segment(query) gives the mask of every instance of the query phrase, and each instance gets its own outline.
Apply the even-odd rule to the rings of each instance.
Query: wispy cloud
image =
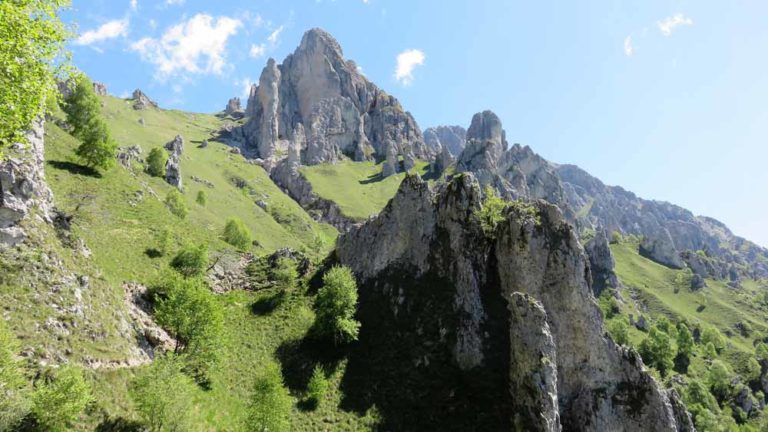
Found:
[[[136,11],[138,7],[138,0],[130,0],[130,6],[131,10]]]
[[[657,22],[657,26],[661,33],[665,36],[670,36],[675,29],[681,26],[686,25],[693,25],[692,19],[685,17],[681,12],[672,16],[663,19]]]
[[[122,19],[120,20],[113,20],[106,23],[94,30],[87,31],[77,38],[75,42],[78,45],[89,45],[103,41],[127,35],[129,24],[128,19]]]
[[[273,45],[277,44],[278,41],[281,34],[284,29],[284,25],[281,25],[273,31],[268,37],[267,39],[269,43]]]
[[[400,53],[396,58],[397,63],[395,73],[395,79],[403,85],[408,85],[414,80],[413,73],[416,66],[424,65],[425,55],[421,50],[415,49],[410,49]]]
[[[144,38],[131,45],[131,50],[138,52],[143,60],[155,64],[159,78],[166,78],[170,76],[188,73],[193,74],[221,74],[226,63],[226,47],[229,38],[235,34],[242,25],[241,21],[225,16],[216,19],[206,14],[197,14],[185,22],[180,23],[167,29],[159,39],[151,38]]]
[[[631,36],[627,36],[624,41],[624,52],[627,57],[631,57],[634,53],[634,49]]]
[[[166,4],[169,5],[180,5],[185,3],[185,0],[166,0]]]
[[[263,57],[266,51],[266,46],[263,42],[262,44],[252,44],[249,51],[249,56],[253,58],[259,58]]]

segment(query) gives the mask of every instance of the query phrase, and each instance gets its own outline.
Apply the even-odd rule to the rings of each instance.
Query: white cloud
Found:
[[[138,52],[143,60],[155,64],[157,68],[157,75],[162,78],[185,73],[200,74],[220,74],[226,64],[226,47],[228,39],[236,33],[242,24],[239,20],[224,16],[215,19],[209,15],[203,14],[197,14],[188,20],[169,28],[159,39],[149,38],[144,38],[132,44],[131,49]]]
[[[185,0],[166,0],[166,4],[169,5],[179,5],[184,4]]]
[[[281,25],[268,36],[267,40],[273,45],[277,44],[280,35],[284,29],[284,25]]]
[[[106,23],[97,28],[98,29],[88,31],[82,34],[75,42],[78,45],[88,45],[110,39],[122,36],[126,36],[127,34],[129,23],[127,19],[120,20],[113,20]]]
[[[672,16],[663,19],[657,22],[657,26],[661,33],[665,36],[670,36],[675,29],[680,26],[685,25],[693,25],[692,19],[685,17],[681,12]]]
[[[397,57],[397,64],[395,74],[395,79],[404,85],[409,85],[413,80],[413,71],[415,67],[424,64],[425,56],[421,50],[415,49],[412,49],[401,52]]]
[[[634,53],[634,48],[632,42],[631,36],[627,36],[624,41],[624,52],[626,56],[631,57]]]
[[[130,0],[130,6],[131,10],[137,10],[138,6],[138,0]]]
[[[266,51],[266,47],[264,43],[256,45],[257,44],[252,44],[249,51],[249,56],[253,58],[258,58],[263,57]]]

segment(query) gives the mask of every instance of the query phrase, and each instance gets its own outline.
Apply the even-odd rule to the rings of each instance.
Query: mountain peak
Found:
[[[339,43],[331,34],[320,28],[313,28],[306,31],[303,36],[297,51],[315,50],[322,49],[325,51],[330,51],[338,54],[338,56],[343,58],[343,52]]]

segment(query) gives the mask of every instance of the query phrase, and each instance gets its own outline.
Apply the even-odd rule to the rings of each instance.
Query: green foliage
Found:
[[[160,147],[156,147],[151,149],[147,158],[147,173],[152,176],[159,177],[163,177],[165,174],[165,169],[168,158],[168,155],[164,148]]]
[[[13,430],[29,412],[30,407],[28,386],[22,371],[21,365],[15,358],[18,347],[15,337],[6,327],[4,319],[0,316],[0,431]]]
[[[287,257],[278,258],[276,265],[271,270],[271,278],[281,290],[285,290],[288,291],[294,288],[299,277],[295,261]]]
[[[357,285],[351,270],[347,267],[341,267],[337,266],[328,271],[323,277],[323,287],[319,290],[315,306],[316,316],[315,327],[320,336],[332,339],[336,344],[349,342],[357,340],[360,323],[354,319],[358,300]]]
[[[24,134],[35,118],[43,114],[47,99],[57,98],[56,77],[62,66],[57,66],[54,60],[62,54],[64,43],[69,36],[58,16],[59,9],[69,4],[67,0],[15,0],[0,2],[0,71],[0,151],[0,160],[4,149],[16,142],[23,142]]]
[[[620,308],[617,300],[614,295],[614,291],[610,289],[605,289],[603,291],[598,299],[598,304],[603,315],[606,319],[610,319],[620,312]]]
[[[307,399],[315,406],[319,405],[324,398],[327,392],[329,384],[324,372],[321,366],[316,365],[307,386]]]
[[[684,323],[680,323],[677,328],[677,345],[678,355],[682,355],[689,359],[692,354],[694,342],[692,335],[688,328]]]
[[[689,288],[691,285],[691,281],[694,275],[690,268],[684,268],[686,269],[676,272],[674,282],[675,285],[680,288]]]
[[[498,196],[495,191],[490,185],[486,185],[484,189],[484,198],[481,207],[475,213],[480,223],[482,229],[487,238],[495,238],[495,231],[497,227],[504,219],[504,211],[507,206],[507,202]]]
[[[157,246],[156,251],[162,256],[166,256],[170,254],[173,248],[174,242],[172,233],[170,229],[162,230],[157,239]]]
[[[613,231],[611,234],[610,243],[613,244],[617,244],[621,243],[623,239],[621,233],[617,231]]]
[[[718,360],[714,360],[710,366],[707,379],[707,383],[712,393],[720,400],[724,400],[727,395],[728,395],[731,381],[731,373],[725,364]]]
[[[75,86],[71,94],[66,100],[64,110],[67,115],[67,120],[73,129],[73,135],[81,141],[74,153],[83,160],[87,166],[94,168],[98,167],[106,169],[114,165],[117,148],[117,144],[111,136],[107,125],[101,115],[101,109],[99,100],[94,90],[92,82],[83,75],[79,75],[75,81]]]
[[[759,362],[754,358],[750,357],[747,361],[745,368],[744,378],[747,382],[751,382],[756,381],[760,378],[761,370],[761,366]]]
[[[288,431],[290,426],[289,417],[292,405],[290,396],[284,386],[281,373],[277,366],[270,364],[262,369],[256,379],[248,410],[248,416],[246,430],[254,432],[279,432]]]
[[[725,347],[725,339],[718,329],[711,326],[707,326],[702,331],[700,340],[702,344],[706,345],[711,343],[719,354]]]
[[[641,343],[639,347],[639,351],[645,363],[657,369],[663,377],[673,365],[674,352],[669,335],[654,325],[651,329],[648,335]]]
[[[768,345],[762,342],[761,342],[757,344],[755,351],[757,360],[761,362],[763,362],[768,361]]]
[[[198,429],[193,416],[194,408],[193,396],[196,389],[193,381],[182,373],[182,363],[175,357],[170,355],[155,358],[149,368],[142,371],[132,381],[130,387],[130,395],[144,424],[150,432],[184,432]]]
[[[656,326],[659,330],[664,332],[666,334],[671,338],[676,338],[677,335],[675,327],[673,326],[671,322],[666,316],[662,316],[657,320]]]
[[[185,277],[192,277],[201,276],[205,273],[208,262],[208,250],[206,244],[202,244],[197,246],[188,245],[181,249],[173,259],[170,264],[171,267]]]
[[[607,326],[607,330],[615,342],[620,345],[629,345],[629,328],[628,324],[625,319],[621,318],[610,321]]]
[[[203,190],[199,190],[196,196],[196,203],[201,206],[206,206],[207,202],[207,195],[205,191]]]
[[[707,387],[699,381],[695,379],[691,379],[684,394],[685,402],[689,405],[699,405],[705,408],[716,412],[718,409],[718,405],[716,400]]]
[[[178,341],[175,352],[183,355],[186,365],[186,370],[199,382],[208,381],[210,370],[219,360],[223,334],[223,310],[208,287],[199,279],[184,279],[171,274],[159,282],[154,291],[164,295],[156,301],[155,314],[157,322],[175,335]]]
[[[180,191],[176,189],[172,189],[166,196],[165,203],[169,210],[173,214],[183,220],[187,216],[189,211],[183,196]]]
[[[709,341],[704,347],[704,355],[707,359],[712,360],[716,358],[717,358],[717,351],[713,343]]]
[[[56,371],[52,371],[36,382],[36,386],[32,399],[32,412],[38,424],[48,431],[62,431],[69,430],[70,424],[79,417],[86,407],[93,399],[90,386],[85,380],[80,369],[70,366],[63,366]]]
[[[245,251],[251,247],[253,239],[251,232],[241,220],[236,218],[232,218],[227,221],[224,230],[223,237],[226,242],[234,246],[240,250]]]

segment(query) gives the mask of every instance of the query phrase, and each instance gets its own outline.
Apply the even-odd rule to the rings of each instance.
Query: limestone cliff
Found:
[[[366,367],[382,379],[367,384],[376,389],[397,388],[404,403],[371,393],[360,395],[385,411],[408,410],[409,419],[387,425],[395,430],[412,430],[437,424],[452,430],[566,430],[661,431],[692,430],[689,416],[679,410],[680,404],[647,373],[637,352],[616,345],[605,334],[592,290],[588,260],[573,230],[557,207],[542,201],[512,205],[491,237],[484,234],[474,214],[481,205],[480,186],[472,174],[459,175],[435,192],[417,176],[406,177],[396,195],[379,216],[339,237],[337,245],[338,261],[351,267],[360,280],[362,335],[359,350],[368,353],[365,359],[351,355],[349,368]],[[390,365],[411,365],[411,369],[398,375],[371,359],[380,356]],[[502,137],[495,128],[490,140]]]

